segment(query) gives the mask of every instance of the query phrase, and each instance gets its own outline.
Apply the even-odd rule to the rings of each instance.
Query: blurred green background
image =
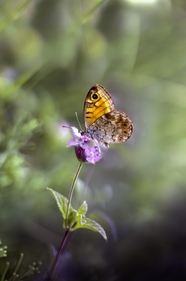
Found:
[[[185,264],[186,240],[186,185],[185,181],[186,165],[186,5],[184,0],[145,0],[112,0],[108,1],[86,0],[25,0],[0,0],[0,238],[3,244],[8,246],[8,258],[0,258],[0,269],[8,259],[13,267],[17,258],[22,251],[25,256],[20,270],[24,271],[28,264],[40,260],[44,263],[40,272],[45,273],[49,265],[51,249],[49,245],[58,248],[63,234],[62,219],[54,200],[45,187],[49,187],[67,196],[74,175],[78,165],[73,149],[65,147],[71,137],[68,129],[62,129],[61,123],[65,123],[78,127],[75,113],[76,111],[83,126],[83,107],[85,96],[92,85],[99,82],[110,92],[115,102],[115,107],[127,113],[134,122],[134,134],[127,143],[114,145],[103,151],[103,159],[94,166],[84,165],[73,199],[73,208],[77,208],[85,199],[89,207],[88,216],[98,221],[104,228],[108,236],[108,243],[104,241],[101,236],[88,230],[78,230],[71,238],[62,257],[58,280],[185,280],[186,272]]]

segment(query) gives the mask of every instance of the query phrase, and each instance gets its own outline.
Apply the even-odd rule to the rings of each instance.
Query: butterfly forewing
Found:
[[[114,108],[114,104],[112,99],[107,90],[102,86],[98,84],[96,84],[90,89],[85,100],[84,107],[84,121],[85,127],[86,129],[99,118],[105,114],[111,112]]]

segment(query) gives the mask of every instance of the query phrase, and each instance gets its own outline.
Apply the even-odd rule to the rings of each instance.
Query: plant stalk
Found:
[[[73,193],[77,179],[80,173],[81,169],[83,165],[83,163],[80,163],[80,164],[77,170],[74,178],[72,184],[69,194],[68,199],[67,209],[66,216],[66,229],[70,228],[69,227],[68,222],[69,210],[71,203]]]
[[[66,241],[68,236],[70,232],[70,230],[68,229],[66,229],[65,233],[62,240],[60,247],[55,259],[50,272],[50,275],[51,279],[54,272],[56,267],[61,253]]]
[[[69,209],[71,204],[72,198],[73,193],[77,179],[80,173],[81,169],[83,165],[81,162],[76,172],[75,176],[73,180],[69,194],[67,206],[66,216],[66,220],[65,229],[66,227],[65,233],[62,240],[61,244],[55,259],[50,272],[50,277],[52,278],[54,272],[56,267],[61,253],[63,249],[68,236],[70,232],[70,228],[68,224]]]

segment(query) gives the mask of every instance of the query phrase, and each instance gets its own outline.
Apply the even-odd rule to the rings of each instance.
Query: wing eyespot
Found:
[[[98,99],[98,95],[95,93],[94,92],[91,96],[92,100],[97,100]]]

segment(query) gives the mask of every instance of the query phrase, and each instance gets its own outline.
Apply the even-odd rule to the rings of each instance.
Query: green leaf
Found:
[[[88,206],[85,200],[83,203],[79,208],[77,212],[78,214],[83,216],[84,215],[86,214],[88,209]]]
[[[59,193],[49,188],[46,189],[48,190],[52,193],[56,200],[57,205],[62,215],[64,220],[66,220],[67,217],[66,216],[67,209],[68,199]],[[70,204],[69,209],[69,217],[73,214],[78,212],[75,209],[74,210]]]
[[[105,240],[107,240],[107,236],[104,230],[101,226],[101,225],[97,223],[97,222],[86,217],[81,215],[79,215],[76,219],[76,223],[74,227],[73,226],[73,230],[80,228],[84,228],[92,230],[92,231],[100,233]]]
[[[95,232],[97,232],[101,234],[106,241],[107,237],[105,232],[103,228],[96,222],[84,216],[87,212],[88,208],[86,201],[84,201],[77,211],[73,209],[71,205],[69,207],[68,224],[71,232],[72,231],[73,231],[80,228],[84,228],[89,229]],[[67,220],[66,213],[67,209],[68,199],[59,193],[49,188],[46,189],[48,190],[52,193],[56,200],[56,202],[62,215],[64,220],[63,225],[64,229],[66,226],[66,218]]]

